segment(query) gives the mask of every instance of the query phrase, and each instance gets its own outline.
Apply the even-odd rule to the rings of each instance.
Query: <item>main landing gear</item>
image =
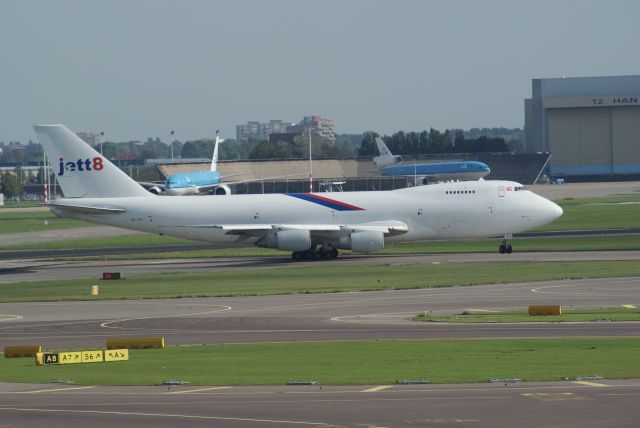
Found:
[[[512,235],[505,235],[504,239],[501,241],[501,245],[499,247],[499,253],[502,254],[511,254],[512,252],[512,247],[507,240],[512,239]]]
[[[335,259],[338,255],[338,250],[332,248],[328,250],[324,250],[321,246],[316,249],[309,249],[305,251],[297,251],[292,253],[291,256],[293,260],[319,260],[324,259],[328,260],[331,259]]]

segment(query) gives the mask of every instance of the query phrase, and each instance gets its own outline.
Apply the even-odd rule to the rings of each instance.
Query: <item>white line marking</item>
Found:
[[[4,314],[0,314],[0,322],[3,321],[9,321],[23,319],[23,316],[17,315]]]
[[[231,388],[228,386],[220,386],[218,387],[213,387],[197,389],[187,390],[175,391],[169,392],[166,394],[185,394],[198,392],[205,391],[218,390]]]
[[[332,425],[320,422],[314,422],[279,420],[259,419],[210,416],[189,415],[179,414],[157,413],[131,412],[103,411],[93,410],[52,409],[26,408],[10,407],[2,406],[0,410],[9,410],[27,412],[57,413],[80,414],[120,415],[121,416],[142,416],[168,418],[195,419],[204,420],[238,421],[264,423],[279,424],[318,426],[325,427],[331,427]]]
[[[384,385],[380,386],[374,387],[361,391],[366,393],[369,392],[378,392],[393,387],[393,385]]]
[[[576,384],[589,386],[598,387],[610,387],[610,385],[599,383],[584,381],[575,381],[572,383]]]
[[[46,393],[51,392],[57,392],[73,390],[90,389],[95,388],[95,386],[85,386],[81,387],[68,387],[64,388],[46,389],[27,391],[21,391],[15,393],[26,394]]]

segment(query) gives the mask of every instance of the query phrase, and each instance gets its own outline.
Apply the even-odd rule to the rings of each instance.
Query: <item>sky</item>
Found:
[[[77,132],[104,132],[107,141],[146,140],[147,136],[168,141],[172,130],[179,141],[212,137],[218,128],[223,136],[235,138],[235,126],[250,120],[267,121],[274,118],[295,122],[310,114],[334,119],[337,133],[417,131],[431,128],[522,127],[524,123],[523,99],[531,96],[531,78],[599,76],[640,74],[637,22],[640,15],[640,1],[497,0],[389,1],[361,0],[218,0],[214,1],[172,0],[41,0],[0,0],[0,142],[36,140],[33,123],[62,123]]]

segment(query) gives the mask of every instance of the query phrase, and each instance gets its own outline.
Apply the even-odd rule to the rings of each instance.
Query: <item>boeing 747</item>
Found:
[[[554,203],[533,193],[520,183],[506,181],[472,181],[445,183],[386,191],[343,192],[205,196],[201,197],[163,197],[150,193],[62,125],[39,125],[34,127],[48,159],[58,159],[57,178],[65,197],[48,203],[55,214],[107,225],[213,243],[252,243],[258,246],[290,251],[294,259],[335,258],[341,248],[366,253],[382,250],[387,243],[437,239],[478,238],[501,237],[500,253],[510,253],[512,248],[508,241],[514,233],[522,232],[547,224],[562,215],[562,209]]]

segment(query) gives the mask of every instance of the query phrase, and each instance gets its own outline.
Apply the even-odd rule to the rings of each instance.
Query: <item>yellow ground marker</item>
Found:
[[[199,392],[205,391],[218,390],[231,388],[228,386],[218,386],[220,387],[216,387],[202,388],[198,389],[184,390],[168,392],[168,394],[183,394]]]
[[[637,307],[636,305],[630,304],[625,304],[620,306],[622,306],[622,308],[631,309],[636,309]]]
[[[383,386],[378,386],[374,387],[361,391],[362,392],[377,392],[393,387],[393,385],[381,385]]]
[[[597,387],[610,387],[610,385],[599,383],[592,382],[586,381],[575,381],[572,383],[583,385]]]

